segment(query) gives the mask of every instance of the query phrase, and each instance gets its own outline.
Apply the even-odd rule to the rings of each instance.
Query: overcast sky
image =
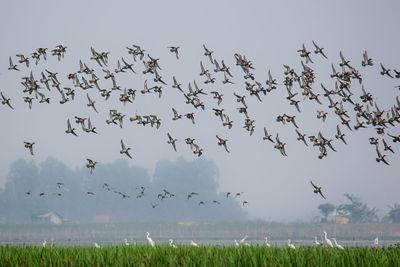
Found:
[[[372,94],[381,109],[390,109],[400,91],[394,87],[400,84],[400,80],[381,76],[379,63],[383,63],[387,68],[400,70],[399,1],[335,1],[331,3],[316,1],[203,1],[3,1],[0,5],[1,40],[0,61],[0,89],[11,101],[16,110],[0,105],[0,182],[4,184],[10,164],[20,158],[40,163],[50,155],[74,168],[85,166],[87,157],[106,164],[124,156],[119,154],[121,137],[132,150],[132,164],[148,168],[151,175],[158,160],[165,159],[174,160],[181,155],[189,161],[197,158],[183,140],[192,136],[204,150],[203,158],[214,160],[219,169],[220,191],[243,192],[249,204],[246,208],[250,217],[272,220],[307,220],[318,214],[317,205],[328,202],[338,205],[345,201],[344,192],[355,194],[372,207],[378,207],[380,217],[388,212],[387,206],[400,201],[400,167],[399,162],[400,144],[391,144],[391,137],[384,136],[396,153],[384,152],[391,166],[375,162],[376,151],[367,138],[378,136],[373,128],[350,131],[341,124],[348,146],[335,139],[336,126],[341,121],[328,106],[327,98],[323,97],[320,83],[333,90],[335,80],[330,78],[332,63],[339,69],[339,50],[362,75],[364,88]],[[62,87],[73,87],[73,82],[67,79],[68,74],[79,70],[79,59],[91,67],[100,78],[100,87],[111,89],[111,80],[105,80],[103,71],[91,57],[90,47],[110,52],[108,69],[114,71],[121,56],[133,64],[138,74],[128,72],[115,74],[117,82],[122,88],[137,89],[137,100],[124,106],[118,99],[120,92],[113,91],[110,99],[106,102],[95,88],[86,91],[76,88],[75,100],[59,105],[60,95],[54,88],[50,91],[40,89],[52,99],[50,104],[41,104],[35,99],[31,111],[23,100],[21,78],[32,72],[38,81],[44,68],[57,73]],[[328,59],[312,53],[313,64],[309,64],[317,76],[312,92],[321,94],[322,106],[299,95],[301,114],[286,99],[287,94],[283,81],[284,64],[290,65],[299,74],[302,70],[298,51],[304,43],[308,50],[314,50],[312,40],[324,48]],[[232,130],[222,126],[221,120],[213,114],[212,108],[219,107],[211,95],[199,96],[206,106],[204,111],[186,104],[183,96],[178,90],[171,87],[173,74],[182,84],[185,92],[194,79],[207,92],[218,91],[224,95],[220,106],[233,122]],[[163,95],[160,100],[156,94],[139,94],[146,79],[153,86],[153,75],[142,73],[144,66],[140,61],[135,62],[125,47],[137,44],[153,57],[159,58],[160,74],[168,85],[163,87]],[[253,62],[255,79],[265,85],[269,69],[278,83],[278,89],[264,96],[261,103],[245,90],[243,71],[236,64],[234,53],[243,54]],[[276,116],[284,114],[295,115],[300,131],[308,135],[317,135],[319,131],[332,140],[337,152],[328,151],[328,156],[320,161],[318,148],[296,141],[295,127],[276,122]],[[213,57],[231,67],[234,85],[222,84],[223,74],[213,72],[214,67],[204,55],[203,43],[214,52]],[[242,105],[236,102],[233,92],[246,95],[250,119],[254,119],[255,131],[252,137],[243,127],[245,117],[236,110]],[[48,47],[48,59],[36,65],[31,58],[30,68],[17,62],[16,54],[30,55],[38,47]],[[136,112],[141,115],[155,114],[163,120],[159,130],[128,121]],[[283,157],[270,142],[262,140],[264,125],[274,137],[278,131],[280,139],[287,144],[287,157]],[[89,117],[98,130],[98,135],[85,133],[73,121],[74,116]],[[123,129],[105,123],[110,109],[116,109],[126,115]],[[185,118],[173,122],[172,106],[180,113],[195,112],[195,125]],[[68,46],[66,56],[59,62],[49,51],[59,44]],[[215,84],[204,84],[205,77],[200,77],[200,60],[216,79]],[[366,49],[375,64],[365,68],[361,67],[362,54]],[[360,102],[361,86],[357,81],[352,81],[353,100]],[[313,193],[310,180],[323,187],[327,200]],[[229,154],[217,144],[216,134],[228,140]],[[31,156],[23,145],[23,141],[35,141],[35,155]],[[87,106],[86,92],[96,101],[98,114]],[[68,117],[77,131],[78,137],[66,134]],[[167,132],[178,139],[176,153],[168,143]],[[180,46],[180,60],[176,59],[167,47],[172,45]],[[9,55],[22,71],[7,71]],[[329,112],[325,123],[315,117],[319,109]],[[351,126],[356,123],[351,105],[344,104],[351,117]],[[400,135],[399,126],[385,130],[395,135]],[[293,90],[301,95],[301,90],[296,83]]]

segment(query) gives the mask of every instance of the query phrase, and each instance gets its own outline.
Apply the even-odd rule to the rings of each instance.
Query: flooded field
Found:
[[[168,239],[173,239],[176,245],[189,245],[191,239],[200,245],[209,246],[233,246],[247,235],[244,243],[255,246],[264,244],[264,236],[268,237],[269,244],[278,247],[285,247],[288,239],[296,246],[315,246],[314,242],[315,236],[320,243],[323,231],[328,232],[328,238],[335,238],[340,245],[352,247],[358,246],[365,247],[374,247],[374,238],[379,237],[379,247],[393,245],[400,242],[399,232],[400,226],[395,224],[350,224],[346,225],[294,223],[288,224],[247,221],[232,223],[223,222],[191,223],[115,223],[93,224],[72,224],[56,225],[32,224],[0,225],[0,245],[26,245],[33,246],[42,245],[46,239],[46,245],[63,246],[92,246],[96,243],[102,246],[113,246],[125,244],[125,239],[130,245],[147,245],[146,232],[149,232],[151,237],[157,245],[168,244]]]

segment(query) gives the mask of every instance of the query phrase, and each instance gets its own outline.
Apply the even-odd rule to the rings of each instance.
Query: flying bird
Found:
[[[327,59],[327,56],[324,54],[323,49],[325,48],[321,48],[313,41],[311,42],[314,44],[315,48],[314,53],[316,54],[320,53],[321,55]]]
[[[314,193],[318,194],[318,193],[325,199],[326,199],[321,190],[322,188],[323,187],[319,187],[315,185],[312,181],[310,181],[311,184],[314,188]]]
[[[170,133],[167,133],[167,135],[169,139],[167,142],[167,143],[172,145],[175,151],[177,151],[175,142],[178,140],[171,137]]]
[[[132,148],[126,148],[122,139],[121,140],[121,147],[120,154],[125,154],[130,158],[132,159],[132,157],[129,153],[129,150]]]
[[[11,56],[9,56],[9,66],[8,70],[13,70],[20,71],[17,67],[17,65],[14,65],[12,61]]]
[[[228,140],[229,139],[224,139],[220,138],[217,134],[216,136],[218,140],[218,145],[221,146],[221,145],[224,146],[225,150],[229,153],[230,152],[227,147],[227,144],[226,144]]]
[[[65,131],[67,134],[70,133],[76,136],[78,135],[75,133],[75,128],[72,128],[70,122],[69,118],[68,120],[67,118],[67,127],[68,127],[66,131]]]
[[[4,105],[7,104],[10,108],[14,110],[14,108],[10,103],[10,98],[6,98],[3,93],[4,92],[0,92],[1,97],[2,99],[1,103]]]
[[[99,162],[94,162],[94,161],[88,158],[87,160],[88,162],[86,165],[86,167],[90,169],[90,174],[93,174],[95,170],[95,165]]]
[[[181,47],[177,46],[171,46],[167,48],[171,49],[170,50],[170,52],[175,53],[177,59],[179,59],[179,54],[178,49]]]
[[[33,149],[33,145],[36,143],[32,142],[24,142],[25,145],[24,146],[29,149],[31,155],[34,155]]]

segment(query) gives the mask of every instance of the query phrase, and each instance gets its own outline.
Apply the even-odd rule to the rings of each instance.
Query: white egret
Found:
[[[43,244],[42,242],[42,247],[46,247],[47,242],[45,238]]]
[[[243,244],[244,242],[248,237],[247,233],[240,241],[240,244]]]
[[[322,232],[324,233],[324,238],[327,245],[327,246],[332,247],[333,247],[333,245],[330,239],[327,238],[327,232],[326,231]]]
[[[315,237],[314,244],[318,246],[322,245],[319,241],[318,243],[317,236],[315,236]]]
[[[169,246],[173,247],[174,248],[178,247],[173,243],[173,239],[169,239]]]
[[[148,242],[150,246],[155,247],[155,242],[148,236],[150,235],[149,232],[146,232],[147,236],[148,237],[146,237]]]
[[[236,241],[238,240],[234,240],[234,244],[236,247],[240,246],[238,242]]]
[[[130,245],[128,241],[127,242],[127,238],[124,238],[124,243],[127,247],[128,246]]]
[[[344,250],[343,246],[342,246],[339,244],[337,242],[335,238],[332,238],[332,239],[334,242],[337,248]]]
[[[95,242],[94,243],[94,247],[96,248],[100,248],[100,245]]]
[[[379,241],[377,236],[374,240],[374,246],[378,246],[379,245]]]
[[[265,246],[270,247],[270,244],[268,243],[268,239],[265,235],[264,239],[265,241],[264,242]]]
[[[190,244],[195,247],[199,247],[199,245],[192,240],[190,240]]]
[[[293,249],[297,248],[292,244],[290,239],[288,239],[287,244],[288,247],[292,249]]]

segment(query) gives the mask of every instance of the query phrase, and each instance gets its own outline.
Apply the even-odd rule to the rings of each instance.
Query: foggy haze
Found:
[[[328,108],[329,103],[320,85],[322,83],[329,89],[334,89],[335,80],[330,78],[332,63],[340,71],[340,51],[362,75],[364,88],[371,93],[380,108],[387,111],[396,103],[395,99],[400,93],[396,86],[400,85],[400,79],[393,79],[380,75],[380,63],[390,69],[400,70],[399,36],[398,32],[400,3],[396,1],[377,2],[373,1],[335,1],[335,4],[310,1],[271,2],[265,1],[206,1],[197,2],[181,1],[121,1],[114,3],[107,1],[14,1],[0,4],[1,39],[0,62],[0,91],[9,98],[15,110],[4,105],[0,106],[1,129],[0,134],[0,182],[4,186],[11,164],[18,159],[40,163],[51,156],[75,170],[85,166],[87,157],[106,165],[118,159],[129,160],[130,165],[140,166],[148,170],[151,179],[157,163],[166,159],[173,161],[182,156],[189,163],[198,159],[183,140],[188,137],[193,137],[204,151],[202,157],[213,162],[218,170],[219,192],[243,192],[249,204],[243,208],[251,219],[259,218],[273,221],[311,220],[314,215],[319,215],[317,206],[327,202],[338,205],[346,201],[345,193],[354,194],[371,207],[377,207],[380,218],[388,212],[388,206],[400,201],[400,171],[399,160],[400,146],[385,135],[385,139],[393,147],[395,154],[380,149],[390,164],[377,163],[375,147],[369,144],[369,137],[381,137],[369,124],[367,129],[349,131],[332,109]],[[120,57],[133,64],[136,75],[128,71],[114,75],[119,86],[137,90],[135,101],[123,105],[118,99],[122,91],[113,91],[109,100],[105,101],[95,87],[85,90],[75,88],[75,100],[59,105],[60,95],[54,87],[49,93],[45,88],[40,90],[52,99],[50,104],[41,104],[35,99],[31,111],[23,100],[21,76],[29,76],[31,69],[37,81],[45,69],[56,72],[62,87],[73,87],[73,82],[66,77],[79,69],[79,60],[85,62],[100,77],[99,86],[110,90],[112,82],[103,78],[105,74],[91,56],[90,46],[99,51],[110,51],[108,69],[114,72]],[[320,94],[321,105],[314,101],[304,100],[297,82],[293,89],[300,101],[301,114],[286,100],[287,92],[284,83],[283,64],[291,66],[298,73],[302,72],[301,59],[298,51],[304,44],[308,51],[314,51],[312,40],[325,49],[328,60],[314,53],[310,55],[314,62],[307,65],[314,70],[316,79],[312,88],[314,93]],[[141,94],[146,78],[150,87],[156,85],[151,74],[142,74],[144,67],[140,59],[135,62],[126,50],[133,44],[140,45],[151,57],[159,58],[160,74],[168,85],[163,85],[163,94],[160,99],[156,93]],[[269,70],[278,83],[277,89],[261,96],[262,103],[246,92],[242,69],[236,65],[235,52],[244,55],[253,63],[255,79],[265,85]],[[319,131],[331,141],[337,152],[328,149],[328,156],[318,160],[319,150],[307,139],[309,147],[298,141],[294,126],[277,122],[276,117],[284,113],[295,116],[301,133],[318,136]],[[176,77],[185,92],[194,80],[209,94],[200,97],[205,105],[205,111],[186,104],[183,94],[173,87],[172,75]],[[234,84],[222,84],[223,73],[212,71],[215,67],[204,54],[203,43],[214,52],[212,57],[229,65]],[[249,118],[254,119],[255,131],[252,136],[243,128],[245,117],[236,110],[242,105],[236,102],[233,92],[246,96]],[[29,55],[40,47],[48,47],[48,58],[36,64],[31,58],[29,69],[18,61],[16,54]],[[161,128],[142,126],[128,120],[137,113],[141,115],[154,114],[161,118]],[[264,125],[273,137],[278,133],[281,141],[286,143],[287,157],[282,156],[272,143],[262,140]],[[116,109],[126,115],[123,128],[106,124],[110,109]],[[74,116],[89,118],[97,129],[98,135],[86,133],[74,122]],[[233,122],[232,130],[223,126],[220,118],[214,115],[212,108],[223,108]],[[195,112],[196,125],[184,118],[173,122],[172,106],[181,114]],[[200,77],[200,60],[216,80],[215,84],[204,84],[204,76]],[[49,51],[59,44],[67,46],[66,56],[60,61]],[[353,79],[351,88],[353,101],[361,102],[361,85]],[[121,139],[131,148],[132,160],[119,153]],[[362,55],[366,49],[373,60],[374,66],[361,67]],[[347,145],[334,138],[337,123],[346,135]],[[228,139],[229,154],[219,146],[215,134]],[[313,193],[310,180],[322,187],[326,200]],[[99,114],[87,106],[86,92],[95,101]],[[224,95],[220,106],[211,96],[210,91],[218,91]],[[65,133],[68,117],[79,137]],[[350,115],[351,127],[355,124],[353,105],[343,104]],[[167,131],[177,140],[177,153],[167,141]],[[326,123],[316,117],[319,108],[328,112]],[[9,55],[21,71],[7,70]],[[24,146],[24,141],[35,142],[33,157]],[[180,46],[179,60],[169,51],[168,46]],[[400,135],[397,122],[394,127],[388,126],[386,133]]]

